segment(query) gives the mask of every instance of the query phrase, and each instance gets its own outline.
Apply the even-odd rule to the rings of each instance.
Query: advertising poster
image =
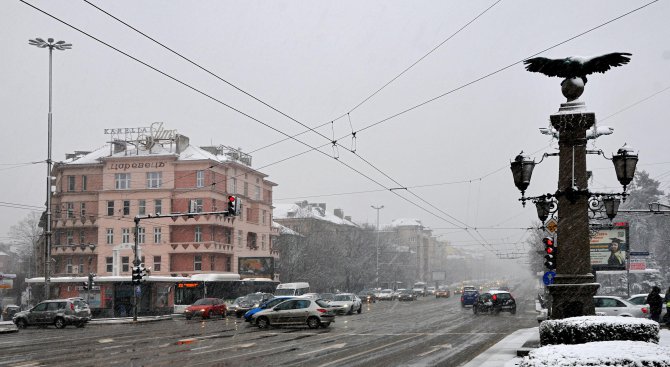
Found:
[[[272,279],[274,275],[274,257],[239,257],[238,270],[241,278],[268,278]]]
[[[615,226],[613,227],[602,227],[592,231],[590,241],[590,249],[591,265],[594,270],[625,270],[629,246],[628,239],[628,226]]]

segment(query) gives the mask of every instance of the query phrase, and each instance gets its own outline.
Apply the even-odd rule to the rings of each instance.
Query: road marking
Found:
[[[330,349],[338,349],[342,348],[347,344],[345,343],[338,343],[340,344],[335,344],[319,349],[311,351],[298,354],[300,356],[315,353]]]
[[[191,344],[197,341],[197,339],[193,338],[189,338],[187,339],[182,339],[177,341],[176,344],[177,345]]]
[[[441,349],[448,349],[452,348],[452,345],[450,344],[443,344],[445,345],[435,346],[432,347],[433,349],[423,353],[419,354],[417,355],[421,357],[430,354]]]
[[[206,351],[202,351],[197,353],[192,354],[194,355],[203,354],[207,353],[218,352],[225,350],[234,349],[240,349],[249,348],[255,345],[255,343],[245,343],[247,344],[242,344],[225,347]],[[202,348],[195,348],[191,351],[198,349],[204,349]]]
[[[344,360],[360,356],[360,355],[367,354],[376,350],[386,348],[392,345],[397,344],[416,337],[417,336],[413,336],[399,340],[380,346],[376,348],[366,350],[362,352],[347,356],[343,358],[329,362],[329,363],[321,365],[321,367],[325,367],[331,365],[336,364]]]
[[[98,343],[104,344],[102,343],[110,343],[114,341],[115,340],[110,338],[106,338],[104,339],[100,339],[99,338]]]

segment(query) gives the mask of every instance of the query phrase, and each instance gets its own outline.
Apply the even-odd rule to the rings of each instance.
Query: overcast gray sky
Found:
[[[30,38],[50,37],[72,43],[74,49],[54,54],[53,158],[60,161],[68,151],[96,149],[106,143],[104,128],[146,126],[157,120],[189,137],[194,145],[225,144],[253,153],[253,165],[276,183],[275,203],[301,201],[326,202],[329,210],[341,208],[357,222],[376,223],[376,211],[369,206],[385,205],[380,214],[381,225],[402,217],[417,218],[455,244],[478,246],[485,242],[504,252],[526,251],[522,243],[536,215],[533,207],[521,208],[509,169],[509,161],[523,149],[539,159],[543,152],[553,152],[558,145],[537,129],[549,126],[549,117],[563,101],[558,79],[524,71],[521,60],[537,54],[554,58],[576,55],[595,55],[618,51],[633,53],[630,64],[590,77],[582,99],[602,124],[614,127],[615,134],[599,138],[591,148],[613,153],[626,142],[640,152],[640,168],[663,183],[662,190],[670,190],[667,105],[670,100],[670,3],[666,1],[235,1],[95,1],[91,2],[292,118],[279,114],[164,49],[83,1],[25,1],[32,5],[253,117],[249,118],[182,85],[20,1],[2,1],[0,12],[2,55],[0,62],[1,175],[0,240],[11,226],[30,212],[23,206],[44,207],[45,163],[29,164],[47,159],[48,51],[27,45]],[[557,159],[547,159],[537,168],[527,194],[534,195],[556,191]],[[592,155],[587,162],[594,173],[593,189],[621,191],[610,162]],[[297,138],[312,146],[323,146],[323,154],[312,152],[276,163],[310,148],[292,139],[257,151],[286,137],[254,120],[290,135],[306,130],[292,119],[312,127],[333,121],[317,130],[326,137],[309,132]],[[423,59],[370,99],[366,99],[425,55]],[[340,143],[335,161],[330,140]],[[352,151],[351,131],[356,131],[355,156]],[[407,186],[410,191],[390,189]]]

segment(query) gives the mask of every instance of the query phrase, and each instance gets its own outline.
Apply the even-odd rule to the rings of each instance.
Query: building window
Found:
[[[224,228],[224,239],[226,244],[232,244],[232,238],[233,230],[230,228]]]
[[[130,200],[124,200],[123,203],[123,215],[130,215]]]
[[[130,173],[116,173],[115,176],[115,189],[120,190],[125,190],[130,189]]]
[[[128,228],[122,228],[122,243],[129,243],[130,241],[130,229]]]
[[[147,184],[147,188],[160,188],[161,184],[162,172],[147,172],[146,174]]]
[[[83,175],[82,178],[82,191],[87,191],[87,176]]]
[[[202,270],[202,255],[194,255],[194,270],[198,271]]]
[[[79,257],[78,273],[83,274],[84,272],[84,259],[83,257]]]
[[[145,215],[146,213],[146,200],[139,200],[138,203],[138,214],[141,215]]]
[[[157,199],[155,200],[154,201],[154,208],[155,214],[159,215],[160,214],[162,213],[162,201],[161,199]]]
[[[200,226],[195,226],[195,236],[194,241],[197,242],[202,242],[202,227]]]
[[[113,257],[106,257],[106,272],[108,273],[112,273],[113,271]]]
[[[162,228],[160,227],[154,227],[154,243],[156,244],[160,244],[162,239]]]
[[[66,237],[67,243],[68,245],[72,245],[74,243],[73,238],[73,230],[68,229],[66,232]]]
[[[122,258],[122,272],[128,272],[129,270],[129,257],[125,256],[123,257]]]
[[[210,254],[210,270],[215,270],[216,256],[214,254]]]
[[[260,200],[261,194],[261,190],[260,186],[255,186],[255,190],[254,197],[255,200]]]
[[[204,172],[203,170],[200,170],[196,171],[196,187],[204,187],[204,176],[205,178]]]
[[[114,229],[112,228],[107,228],[106,231],[106,243],[111,245],[112,244],[114,243]]]
[[[265,234],[262,234],[261,237],[261,249],[264,250],[266,249],[266,244],[265,240],[266,238]]]
[[[73,271],[72,262],[72,258],[67,258],[66,261],[66,273],[72,273]]]
[[[252,219],[252,214],[251,216],[252,210],[251,208],[247,208],[246,211],[246,213],[247,221],[251,221]]]
[[[67,218],[74,218],[74,203],[67,202],[66,205]]]
[[[246,182],[244,182],[244,187],[243,185],[244,189],[243,194],[245,197],[249,197],[248,190],[248,183]]]
[[[68,186],[67,188],[69,192],[75,191],[75,176],[67,176],[67,180]]]
[[[265,210],[262,211],[262,216],[261,220],[262,224],[266,224],[266,219],[267,211]]]
[[[237,181],[235,177],[231,177],[229,181],[229,190],[228,190],[230,194],[236,194],[237,192]]]
[[[243,246],[243,241],[242,230],[238,230],[238,236],[237,241],[238,239],[238,248],[242,248]]]
[[[160,272],[161,270],[161,256],[154,256],[153,259],[153,271]]]
[[[230,272],[231,271],[232,271],[231,261],[231,257],[230,256],[226,256],[228,257],[225,257],[225,267],[224,271]]]
[[[80,215],[82,218],[85,217],[86,213],[86,204],[85,202],[81,202],[80,205]]]
[[[203,199],[193,199],[190,201],[190,205],[189,212],[194,213],[199,213],[203,212]]]
[[[107,201],[107,215],[110,216],[114,216],[114,201]]]
[[[137,232],[138,243],[140,244],[144,244],[146,239],[146,231],[144,227],[138,227],[137,230],[138,234]]]
[[[79,242],[80,244],[84,244],[86,242],[85,239],[85,232],[84,230],[80,230],[79,233]]]

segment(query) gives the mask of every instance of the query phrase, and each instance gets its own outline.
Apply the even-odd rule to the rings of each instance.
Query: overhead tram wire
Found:
[[[182,85],[242,115],[267,127],[285,136],[289,137],[291,136],[278,129],[208,94],[147,63],[142,61],[131,55],[107,43],[84,31],[39,8],[23,0],[18,0],[23,3],[67,26],[110,48],[137,62]],[[378,185],[387,189],[397,196],[428,213],[449,223],[454,224],[445,219],[401,195],[377,181],[338,159],[336,161]],[[295,138],[292,139],[310,148],[310,152],[314,150],[330,158],[331,156],[315,147],[313,147]]]

